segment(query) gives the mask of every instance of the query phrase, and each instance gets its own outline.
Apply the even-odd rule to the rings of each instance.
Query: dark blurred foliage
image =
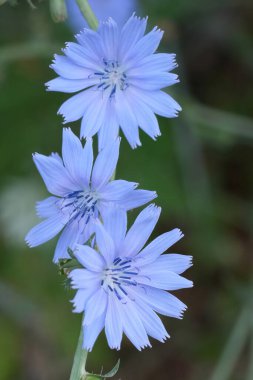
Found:
[[[183,111],[177,120],[160,120],[162,135],[155,143],[142,134],[143,146],[133,152],[123,138],[117,177],[139,182],[143,188],[156,189],[159,196],[157,202],[164,209],[155,235],[179,226],[185,233],[185,239],[176,245],[176,252],[194,255],[194,267],[188,271],[187,277],[194,280],[195,288],[176,293],[189,307],[182,321],[168,319],[164,321],[172,337],[166,344],[154,343],[152,349],[139,353],[126,340],[120,353],[109,350],[102,335],[88,361],[88,367],[99,372],[103,364],[108,371],[120,356],[121,360],[120,374],[114,378],[125,380],[175,379],[180,380],[253,380],[252,256],[253,118],[252,98],[253,60],[252,40],[253,34],[253,3],[249,0],[142,0],[143,14],[149,14],[150,25],[158,25],[165,30],[162,51],[177,52],[181,83],[173,89],[173,96],[183,105]],[[53,23],[50,18],[47,1],[36,2],[37,9],[33,10],[22,0],[15,8],[6,4],[0,8],[0,94],[1,135],[0,146],[1,189],[0,202],[1,213],[0,348],[0,380],[59,380],[68,379],[82,316],[72,314],[70,300],[73,296],[72,292],[64,288],[64,278],[58,275],[58,269],[51,262],[55,241],[32,250],[28,249],[23,242],[23,235],[35,223],[34,202],[46,195],[42,182],[31,160],[31,152],[38,151],[45,154],[61,150],[61,118],[55,114],[66,95],[45,92],[43,83],[54,76],[48,67],[53,53],[59,51],[65,41],[74,39],[66,25]],[[79,126],[77,122],[72,125],[77,134]]]

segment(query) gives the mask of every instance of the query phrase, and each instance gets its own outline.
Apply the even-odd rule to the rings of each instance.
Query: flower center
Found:
[[[119,64],[116,60],[109,60],[103,59],[104,64],[104,68],[105,69],[100,72],[95,72],[94,75],[99,77],[100,81],[100,83],[97,87],[98,89],[102,89],[103,91],[108,90],[110,93],[109,97],[112,98],[115,94],[117,90],[119,90],[123,91],[128,87],[127,78],[126,74],[123,71]]]
[[[138,274],[138,270],[133,264],[133,260],[128,258],[121,258],[117,257],[113,262],[112,266],[104,270],[101,285],[104,289],[106,291],[114,292],[119,300],[123,300],[128,293],[126,288],[130,286],[137,286],[137,281],[133,278]]]
[[[75,220],[80,221],[82,218],[84,221],[86,225],[92,216],[98,217],[98,211],[96,206],[98,199],[97,193],[90,191],[85,191],[81,190],[79,191],[75,191],[68,194],[61,202],[61,210],[65,212],[69,213],[69,223]]]

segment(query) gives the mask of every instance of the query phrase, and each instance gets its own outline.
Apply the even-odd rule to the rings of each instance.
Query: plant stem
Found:
[[[83,15],[91,29],[96,30],[97,30],[98,26],[98,21],[89,4],[87,0],[76,0],[77,3]]]
[[[223,353],[219,362],[212,375],[211,380],[227,380],[231,378],[231,374],[241,351],[245,342],[247,338],[247,334],[249,329],[249,308],[247,304],[242,311],[233,329],[230,337],[224,349]]]
[[[77,346],[74,358],[72,370],[71,371],[70,380],[84,380],[86,377],[86,372],[85,367],[88,354],[88,351],[84,350],[82,347],[83,338],[82,325],[81,328]]]

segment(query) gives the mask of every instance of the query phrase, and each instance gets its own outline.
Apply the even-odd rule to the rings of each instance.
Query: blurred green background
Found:
[[[172,338],[164,344],[153,342],[153,349],[138,353],[126,339],[120,352],[110,351],[102,335],[88,360],[88,369],[100,372],[102,364],[107,371],[121,358],[121,369],[114,379],[131,380],[171,379],[180,380],[253,380],[253,275],[252,271],[253,167],[253,43],[253,2],[249,0],[142,0],[140,13],[149,15],[150,26],[159,25],[165,32],[161,51],[176,52],[179,65],[180,84],[169,90],[182,106],[183,111],[177,120],[160,119],[162,135],[155,143],[142,133],[142,147],[132,152],[124,138],[116,177],[139,182],[142,188],[157,190],[159,196],[157,202],[163,210],[155,235],[180,226],[186,237],[174,247],[177,252],[194,255],[194,266],[185,275],[195,282],[195,288],[175,293],[189,306],[183,321],[168,319],[164,321]],[[68,380],[79,332],[81,315],[72,314],[70,301],[74,293],[64,288],[64,278],[58,275],[58,268],[51,262],[55,241],[32,250],[24,246],[23,237],[36,220],[33,203],[46,196],[45,188],[32,162],[31,153],[37,151],[45,154],[61,150],[61,118],[55,114],[67,94],[45,93],[44,83],[55,76],[49,67],[53,53],[58,52],[65,42],[73,39],[72,33],[66,24],[54,24],[50,17],[47,0],[35,3],[37,9],[33,10],[22,0],[14,8],[5,3],[0,9],[0,95],[1,134],[0,145],[1,158],[0,227],[1,260],[0,271],[0,380]],[[76,123],[71,125],[77,134],[80,126]]]

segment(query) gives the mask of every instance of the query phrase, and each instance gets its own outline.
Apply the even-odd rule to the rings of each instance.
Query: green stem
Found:
[[[73,364],[72,370],[71,371],[70,380],[85,380],[87,374],[85,368],[88,352],[82,348],[83,336],[82,326],[81,325],[81,329],[75,354]]]
[[[83,15],[91,29],[96,30],[97,30],[98,26],[98,21],[89,4],[87,0],[76,0],[77,3]]]
[[[247,338],[247,334],[249,329],[249,308],[247,304],[242,311],[235,325],[231,335],[224,350],[220,360],[210,380],[227,380],[231,378],[231,374],[241,351],[245,342]]]

